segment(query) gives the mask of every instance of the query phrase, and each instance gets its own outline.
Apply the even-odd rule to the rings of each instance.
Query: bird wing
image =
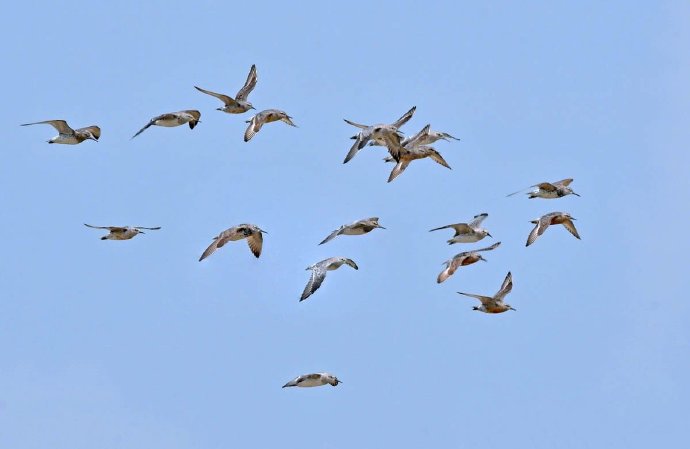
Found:
[[[47,120],[45,121],[35,122],[23,124],[20,126],[26,126],[38,124],[49,124],[55,128],[60,134],[71,134],[74,132],[72,128],[68,126],[67,122],[64,120]]]
[[[201,92],[215,97],[222,101],[226,106],[232,106],[237,105],[237,102],[229,96],[211,91],[200,88],[201,87],[194,86],[197,90]]]
[[[489,251],[494,249],[500,246],[501,242],[499,241],[489,246],[484,248],[478,249],[471,251],[474,252]]]
[[[442,283],[454,274],[457,269],[461,264],[457,263],[455,257],[449,261],[443,262],[447,265],[445,269],[438,275],[437,279],[437,283]]]
[[[160,226],[156,227],[148,227],[138,226],[134,226],[135,229],[155,230],[160,230],[161,228]]]
[[[402,173],[408,166],[410,162],[410,160],[404,159],[405,160],[400,160],[392,170],[390,174],[387,182],[391,182],[392,181]]]
[[[172,114],[163,114],[163,115],[155,117],[152,119],[134,135],[132,136],[130,140],[138,136],[139,135],[148,128],[154,124],[156,120],[164,118],[168,115],[168,118],[172,118]]]
[[[573,222],[569,219],[565,219],[562,224],[570,233],[578,239],[581,239],[575,227]]]
[[[244,85],[238,92],[235,98],[238,100],[246,101],[249,95],[256,85],[257,81],[257,77],[256,66],[253,64],[251,67],[248,75]]]
[[[194,128],[198,122],[199,122],[201,113],[197,110],[185,110],[180,112],[185,113],[192,116],[194,118],[188,122],[190,129],[194,129]]]
[[[364,147],[369,141],[371,137],[371,133],[365,133],[361,132],[357,134],[356,139],[343,162],[343,163],[347,163],[356,155],[358,151]]]
[[[464,223],[458,223],[456,224],[452,224],[432,229],[428,232],[430,232],[443,229],[451,228],[455,230],[455,236],[471,232],[472,230],[468,224]]]
[[[369,126],[356,123],[347,119],[344,119],[345,122],[353,126],[363,129],[369,128]]]
[[[431,124],[427,124],[427,125],[414,135],[404,140],[404,147],[413,148],[421,144],[421,140],[429,135],[430,125]]]
[[[256,258],[259,258],[260,254],[261,254],[263,241],[263,236],[261,231],[255,231],[247,237],[247,242],[250,249]]]
[[[91,228],[100,229],[106,229],[112,232],[125,232],[123,231],[127,228],[125,227],[105,226],[96,226],[90,225],[85,223],[84,225]]]
[[[571,178],[568,178],[552,183],[557,186],[559,185],[566,186],[567,186],[575,179]]]
[[[356,264],[352,259],[346,258],[344,259],[344,263],[350,266],[356,270],[358,270],[358,266]]]
[[[100,139],[101,133],[100,127],[96,126],[97,125],[93,125],[87,127],[79,128],[74,131],[76,133],[80,133],[88,132],[92,134],[96,139]]]
[[[497,301],[502,301],[505,296],[511,292],[513,285],[511,272],[508,272],[499,290],[493,298]]]
[[[249,121],[249,125],[246,130],[244,134],[244,141],[247,142],[255,136],[259,131],[264,124],[264,120],[257,114]]]
[[[532,187],[537,187],[541,190],[552,192],[557,190],[556,186],[550,183],[546,182],[542,182]]]
[[[493,298],[481,295],[472,294],[460,292],[456,292],[459,294],[466,296],[475,298],[481,301],[483,305],[491,304],[494,300]]]
[[[539,219],[536,225],[530,233],[526,242],[526,246],[530,246],[537,238],[543,234],[550,224],[551,217],[549,213]]]
[[[228,240],[223,238],[219,235],[218,237],[214,238],[214,240],[207,248],[203,253],[199,259],[200,262],[212,254],[219,248],[223,246],[227,241]]]
[[[326,267],[318,264],[311,268],[311,275],[309,280],[299,300],[302,301],[306,299],[318,289],[324,281],[327,271]]]
[[[343,230],[345,226],[341,226],[330,234],[322,241],[318,244],[320,245],[326,243],[330,241],[334,238],[339,235],[339,233]]]
[[[436,151],[432,149],[429,155],[429,156],[432,160],[445,167],[449,169],[452,169],[444,159],[441,154]]]
[[[468,223],[469,227],[474,228],[478,227],[488,216],[488,214],[486,213],[482,213],[477,215],[473,216],[473,220]]]
[[[416,106],[414,106],[404,114],[397,120],[394,123],[390,124],[396,128],[398,128],[402,126],[410,120],[414,114],[416,110]]]

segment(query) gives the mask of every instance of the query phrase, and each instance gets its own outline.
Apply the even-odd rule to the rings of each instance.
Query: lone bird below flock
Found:
[[[213,242],[204,252],[199,259],[200,262],[230,241],[237,241],[246,238],[249,248],[256,258],[259,258],[262,250],[263,238],[262,234],[267,232],[252,224],[241,224],[225,230],[215,237]]]
[[[109,234],[101,237],[101,240],[126,240],[130,239],[139,234],[145,234],[141,229],[150,230],[158,230],[162,227],[145,227],[137,226],[133,227],[127,226],[123,227],[111,226],[94,226],[87,224],[84,225],[91,228],[100,229],[105,229],[109,230]]]
[[[475,298],[481,301],[482,305],[478,307],[476,306],[472,309],[479,311],[486,313],[501,313],[510,310],[516,310],[510,305],[503,302],[504,297],[511,292],[513,284],[512,281],[512,276],[511,272],[508,272],[498,292],[492,297],[459,292],[459,294]]]
[[[402,137],[398,129],[410,120],[414,114],[417,106],[414,106],[392,124],[378,124],[369,126],[357,123],[344,119],[346,123],[362,129],[357,135],[352,137],[355,141],[342,163],[347,163],[371,140],[376,141],[380,145],[386,146],[397,161],[397,152],[400,150]]]
[[[286,112],[275,109],[268,109],[258,113],[249,120],[245,121],[249,124],[244,135],[244,141],[247,142],[253,138],[256,133],[258,133],[264,124],[277,121],[281,121],[293,127],[298,127],[291,121],[292,117],[288,116]]]
[[[252,65],[245,83],[243,87],[238,91],[234,99],[224,94],[217,93],[194,86],[198,90],[203,93],[216,97],[224,103],[224,107],[220,108],[217,108],[217,110],[232,114],[238,114],[243,113],[251,109],[255,109],[251,103],[247,101],[248,96],[256,85],[257,79],[256,66]]]
[[[343,225],[334,231],[322,241],[318,244],[320,245],[328,242],[339,235],[363,235],[377,228],[386,229],[378,223],[379,217],[373,217],[365,219],[359,220],[350,224]]]
[[[490,233],[485,229],[480,227],[481,223],[489,216],[486,212],[473,217],[473,220],[468,223],[460,223],[452,224],[432,229],[428,232],[444,229],[451,228],[455,230],[455,236],[446,242],[449,244],[462,243],[472,243],[480,241],[487,236],[492,237]]]
[[[291,387],[313,387],[322,386],[328,384],[335,386],[342,382],[334,375],[327,373],[315,373],[313,374],[309,374],[301,375],[285,384],[282,388]]]
[[[480,260],[486,261],[479,252],[488,251],[495,249],[501,244],[501,242],[497,242],[488,247],[460,253],[455,255],[452,259],[444,262],[446,268],[437,276],[437,283],[442,283],[451,276],[452,276],[459,267],[469,265],[475,263]]]
[[[572,194],[579,197],[580,195],[574,192],[570,186],[574,178],[563,179],[563,180],[551,183],[547,182],[543,182],[529,187],[535,189],[527,193],[529,199],[538,198],[551,199],[560,198]],[[523,189],[506,196],[512,196],[527,189]]]
[[[328,271],[335,270],[344,264],[348,265],[358,271],[358,267],[354,261],[348,258],[342,257],[332,257],[321,261],[306,268],[306,270],[311,270],[311,276],[300,298],[300,302],[306,299],[316,291],[320,287],[324,280]]]
[[[540,236],[541,236],[550,225],[562,224],[572,235],[578,239],[581,239],[572,221],[576,219],[572,217],[567,213],[557,212],[553,212],[543,216],[539,219],[533,220],[530,222],[536,225],[529,235],[525,246],[529,246]]]
[[[50,144],[68,144],[73,145],[78,144],[86,140],[91,140],[98,141],[102,132],[99,127],[94,125],[82,128],[72,129],[65,120],[47,120],[43,121],[23,124],[19,126],[27,126],[39,124],[48,124],[52,126],[57,130],[59,134],[47,141]]]
[[[167,127],[176,127],[188,123],[191,130],[194,128],[200,120],[200,112],[197,110],[185,110],[183,111],[162,114],[151,119],[148,124],[138,131],[131,139],[136,137],[148,128],[153,125]]]

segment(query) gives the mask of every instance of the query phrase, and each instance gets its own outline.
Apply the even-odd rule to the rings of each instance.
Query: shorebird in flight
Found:
[[[402,136],[398,129],[411,119],[416,110],[416,106],[414,106],[392,124],[378,124],[369,126],[357,123],[344,119],[346,123],[362,129],[357,135],[352,137],[355,141],[343,162],[347,163],[365,146],[371,141],[376,141],[381,145],[386,146],[395,158],[401,147]]]
[[[298,127],[291,121],[292,117],[288,116],[286,112],[275,109],[268,109],[258,113],[249,120],[245,121],[249,124],[244,134],[244,141],[247,142],[254,137],[255,134],[258,133],[264,124],[277,121],[281,121],[293,127]]]
[[[243,113],[251,109],[255,109],[251,103],[247,101],[248,96],[256,86],[257,80],[256,66],[252,65],[245,83],[243,87],[238,91],[234,99],[226,95],[206,90],[196,86],[193,86],[199,91],[217,98],[224,103],[224,107],[220,108],[217,108],[217,110],[232,114],[238,114]]]
[[[473,243],[481,240],[487,236],[492,237],[490,233],[485,229],[480,227],[481,223],[489,216],[486,212],[473,217],[473,220],[468,223],[460,223],[452,224],[432,229],[428,232],[450,228],[454,229],[455,232],[454,237],[447,241],[448,244],[463,243]]]
[[[389,183],[399,176],[409,165],[411,161],[425,158],[429,158],[441,165],[451,170],[451,168],[441,155],[434,148],[427,146],[417,146],[411,149],[404,147],[398,153],[397,160],[395,156],[391,156],[384,158],[384,162],[397,162],[390,174],[387,182]]]
[[[492,297],[466,293],[458,292],[459,294],[475,298],[481,301],[481,307],[474,306],[472,309],[486,313],[501,313],[510,310],[516,310],[509,304],[503,302],[505,296],[511,292],[513,284],[512,281],[512,276],[511,272],[508,272],[498,292]]]
[[[153,118],[130,139],[132,139],[136,137],[148,128],[153,125],[167,127],[176,127],[188,123],[191,130],[199,123],[201,113],[197,110],[185,110],[183,111],[162,114]]]
[[[560,198],[572,194],[579,197],[580,195],[574,192],[569,186],[573,179],[574,178],[568,178],[553,183],[543,182],[529,187],[529,188],[520,190],[507,195],[509,197],[528,189],[537,188],[527,193],[529,199],[540,198],[549,199]]]
[[[121,227],[115,226],[95,226],[86,224],[84,225],[91,228],[100,229],[105,229],[109,231],[109,234],[101,237],[101,240],[128,240],[139,234],[146,234],[141,230],[158,230],[162,227],[146,227],[136,226],[132,227],[128,226]]]
[[[68,144],[73,145],[78,144],[86,140],[92,140],[96,141],[100,138],[101,132],[100,128],[94,125],[82,128],[72,129],[65,120],[48,120],[44,121],[23,124],[19,126],[27,126],[39,124],[48,124],[52,126],[57,130],[59,134],[47,141],[50,144]]]
[[[462,140],[447,133],[433,130],[427,129],[426,133],[422,136],[414,136],[404,138],[401,142],[401,146],[405,147],[416,137],[417,139],[416,145],[429,145],[439,140],[451,141],[449,140],[451,139],[459,141]],[[367,145],[373,146],[382,145],[377,141],[372,141]]]
[[[363,235],[377,228],[386,229],[378,223],[379,217],[372,217],[353,222],[353,223],[343,225],[334,231],[322,241],[318,244],[320,245],[328,242],[339,235]]]
[[[456,270],[460,267],[475,263],[480,260],[486,261],[480,253],[480,252],[493,250],[499,246],[502,242],[497,242],[488,247],[460,253],[455,255],[452,259],[444,262],[446,268],[437,276],[437,283],[442,283],[455,273]]]
[[[328,271],[335,270],[344,264],[348,265],[358,271],[358,267],[354,261],[348,258],[342,257],[332,257],[321,261],[306,268],[307,270],[311,270],[311,276],[300,298],[300,302],[306,299],[316,291],[320,287],[324,280]]]
[[[536,225],[529,235],[525,246],[529,246],[540,236],[541,236],[550,225],[562,224],[572,235],[578,239],[581,239],[572,221],[576,219],[572,217],[567,213],[557,212],[552,212],[530,222]]]
[[[313,387],[322,386],[328,384],[335,386],[342,382],[333,375],[328,373],[315,373],[313,374],[309,374],[301,375],[286,383],[282,388],[291,387]]]
[[[213,241],[203,253],[199,259],[200,262],[230,241],[237,241],[246,238],[249,248],[256,258],[259,258],[262,250],[263,238],[262,234],[267,232],[252,224],[241,224],[223,231],[217,236],[213,238]]]

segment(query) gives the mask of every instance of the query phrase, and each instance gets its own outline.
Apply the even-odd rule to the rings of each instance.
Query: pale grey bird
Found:
[[[196,86],[193,86],[199,91],[217,98],[224,103],[224,107],[220,108],[217,108],[217,110],[232,114],[238,114],[243,113],[251,109],[255,109],[251,103],[247,101],[248,96],[256,85],[257,79],[256,66],[252,65],[245,83],[243,87],[239,90],[234,99],[226,95],[206,90]]]
[[[479,252],[488,251],[495,249],[501,244],[501,242],[497,242],[488,247],[460,253],[455,255],[453,258],[442,263],[446,265],[446,268],[437,276],[437,283],[442,283],[455,273],[456,270],[460,267],[469,265],[475,263],[480,260],[487,262]]]
[[[401,174],[409,165],[411,161],[425,158],[429,158],[441,165],[451,170],[451,168],[441,155],[434,148],[427,146],[417,146],[410,149],[404,147],[398,152],[397,157],[393,154],[389,157],[384,158],[384,162],[396,162],[396,166],[392,169],[387,182],[391,182]]]
[[[347,163],[370,141],[377,141],[382,145],[388,147],[389,151],[395,156],[400,151],[402,136],[398,129],[411,119],[416,110],[416,106],[414,106],[392,124],[388,124],[364,125],[344,119],[345,122],[353,126],[360,128],[361,130],[357,135],[352,137],[355,141],[343,162]]]
[[[256,258],[260,258],[263,242],[263,234],[267,232],[252,224],[241,224],[223,231],[217,236],[213,238],[213,242],[203,253],[199,259],[201,261],[211,255],[218,249],[224,246],[227,242],[240,240],[246,238],[249,248]]]
[[[486,212],[473,217],[473,220],[468,223],[460,223],[452,224],[432,229],[428,232],[432,232],[438,230],[452,228],[455,232],[454,237],[447,241],[448,244],[463,243],[473,243],[481,240],[487,236],[492,237],[488,230],[480,227],[481,223],[489,216]]]
[[[98,141],[102,132],[98,126],[94,125],[82,128],[72,129],[65,120],[47,120],[43,121],[23,124],[19,126],[27,126],[39,124],[48,124],[52,126],[60,133],[46,142],[50,144],[66,144],[73,145],[78,144],[86,140]]]
[[[572,194],[579,197],[580,195],[574,192],[569,186],[573,179],[574,178],[568,178],[553,183],[543,182],[529,187],[529,188],[520,190],[512,193],[506,196],[512,196],[525,190],[535,188],[537,188],[527,193],[529,199],[538,198],[551,199],[560,198]]]
[[[472,309],[486,313],[501,313],[510,310],[516,310],[509,304],[504,303],[505,296],[511,292],[513,284],[512,281],[512,276],[511,272],[508,272],[498,292],[492,297],[466,293],[458,292],[459,294],[475,298],[481,301],[481,307],[474,306]]]
[[[245,121],[249,124],[244,134],[244,141],[247,142],[257,134],[264,124],[277,121],[281,121],[293,127],[298,127],[291,121],[292,117],[289,116],[283,111],[275,109],[268,109],[258,113],[249,120]]]
[[[562,224],[572,235],[578,239],[581,239],[572,221],[576,219],[567,213],[557,212],[553,212],[543,216],[538,219],[533,220],[530,222],[537,225],[534,228],[530,233],[525,246],[529,246],[540,236],[541,236],[550,225]]]
[[[423,128],[418,134],[413,136],[404,138],[401,142],[401,146],[405,147],[412,142],[416,145],[429,145],[439,140],[443,140],[450,141],[450,139],[457,140],[461,140],[447,133],[438,131],[431,130],[428,124],[427,127]],[[371,146],[381,145],[382,144],[376,141],[372,141],[368,143]]]
[[[86,224],[84,225],[91,228],[100,229],[105,229],[109,231],[109,234],[101,237],[101,240],[126,240],[130,239],[139,234],[145,234],[144,230],[158,230],[162,227],[146,227],[136,226],[132,227],[128,226],[121,227],[115,226],[95,226]]]
[[[344,264],[348,265],[358,271],[358,267],[354,261],[348,258],[342,257],[332,257],[321,261],[306,268],[306,270],[311,270],[311,276],[300,298],[300,302],[306,299],[316,291],[320,287],[324,280],[328,271],[335,270]]]
[[[315,373],[311,374],[301,375],[286,383],[282,388],[291,387],[313,387],[322,386],[328,384],[335,386],[342,382],[333,375],[328,373]]]
[[[328,242],[339,235],[363,235],[377,228],[386,229],[378,223],[379,217],[371,217],[365,219],[359,220],[352,223],[343,225],[334,231],[322,241],[318,244],[320,245]]]
[[[193,129],[199,123],[201,113],[197,110],[184,110],[176,112],[162,114],[153,118],[130,139],[132,139],[136,137],[152,125],[166,127],[176,127],[188,123],[190,128]]]

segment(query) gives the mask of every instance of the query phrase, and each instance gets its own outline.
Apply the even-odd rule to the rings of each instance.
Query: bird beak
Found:
[[[571,192],[572,194],[577,196],[579,197],[582,196],[574,192]]]
[[[569,218],[572,220],[576,220],[576,218],[572,217]]]
[[[486,259],[482,257],[483,258],[478,259],[485,262],[487,262],[487,260]]]
[[[140,234],[145,234],[145,232],[143,231],[139,231]]]
[[[260,228],[260,232],[268,234],[268,232],[264,230],[261,230]]]
[[[492,238],[493,238],[491,234],[487,232],[487,236],[491,237]]]
[[[516,310],[516,309],[511,306],[509,306],[509,310],[517,311]]]
[[[250,106],[250,109],[256,110],[257,109],[253,106]]]
[[[377,225],[377,227],[382,229],[386,229],[386,228],[380,225]]]

